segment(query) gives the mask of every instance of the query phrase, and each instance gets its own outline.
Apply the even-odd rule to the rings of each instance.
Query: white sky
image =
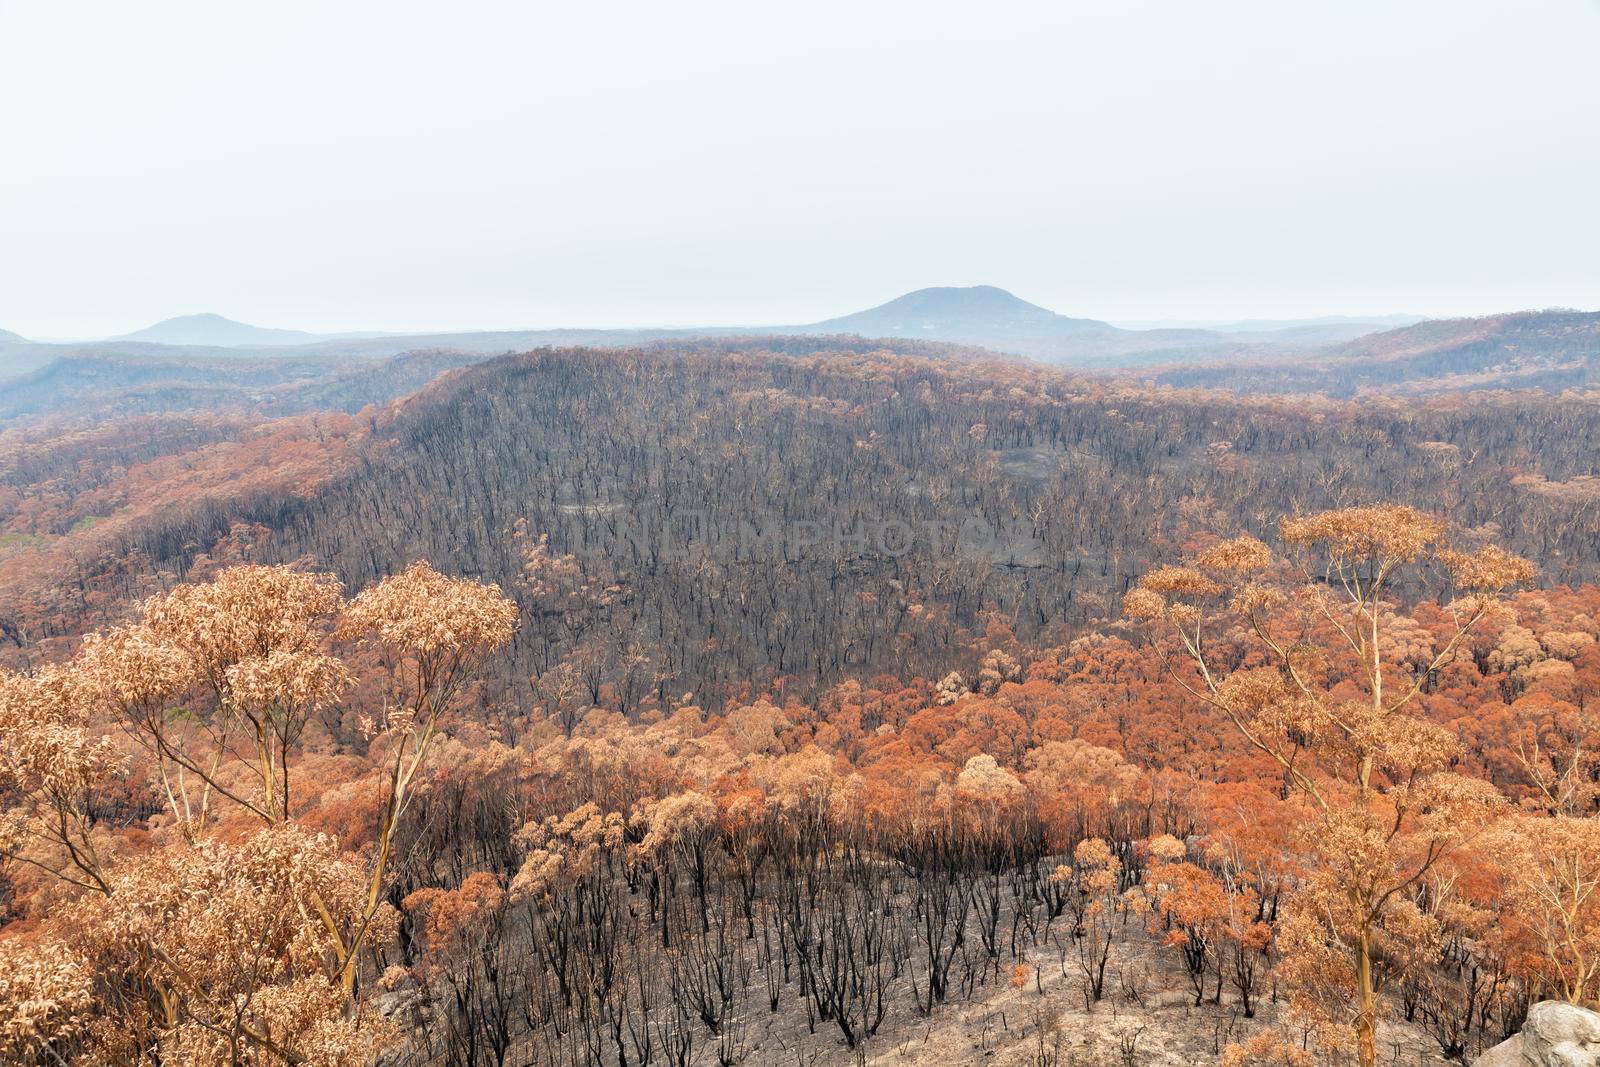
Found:
[[[311,329],[433,329],[804,322],[857,309],[924,285],[992,283],[1067,314],[1113,319],[1212,318],[1391,312],[1458,314],[1554,305],[1600,308],[1600,1],[1594,0],[1042,0],[1036,3],[709,2],[489,3],[0,0],[0,327],[36,336],[119,333],[171,315],[208,310],[264,325]]]

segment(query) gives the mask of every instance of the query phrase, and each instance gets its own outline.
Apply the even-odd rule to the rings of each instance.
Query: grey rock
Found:
[[[1600,1014],[1565,1002],[1545,1001],[1531,1007],[1521,1033],[1526,1047],[1523,1052],[1525,1060],[1540,1067],[1600,1067]]]
[[[1600,1067],[1600,1014],[1565,1002],[1545,1001],[1531,1006],[1521,1032],[1489,1050],[1475,1061],[1472,1067]]]
[[[1527,1063],[1522,1054],[1524,1044],[1522,1035],[1519,1033],[1495,1046],[1473,1061],[1472,1067],[1527,1067]]]

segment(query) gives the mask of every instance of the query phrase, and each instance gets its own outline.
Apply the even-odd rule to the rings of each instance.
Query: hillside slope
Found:
[[[526,566],[517,524],[558,554],[575,553],[589,579],[607,592],[604,627],[587,635],[531,630],[519,637],[515,669],[528,673],[577,641],[590,641],[601,663],[624,664],[635,647],[650,666],[641,676],[695,691],[786,678],[802,688],[891,667],[935,677],[997,616],[1031,640],[1054,628],[1082,626],[1111,612],[1130,575],[1174,553],[1198,528],[1244,528],[1262,514],[1421,494],[1465,529],[1497,523],[1513,547],[1537,546],[1552,582],[1600,575],[1600,518],[1593,506],[1593,456],[1586,442],[1600,435],[1600,409],[1590,402],[1530,396],[1483,405],[1282,403],[1131,389],[1017,363],[966,364],[886,353],[880,341],[842,352],[833,339],[791,340],[786,354],[752,344],[636,351],[555,350],[499,359],[455,372],[375,424],[374,447],[347,479],[332,481],[310,499],[259,498],[243,510],[175,511],[137,533],[126,547],[181,573],[192,556],[244,521],[271,529],[260,550],[275,559],[316,561],[356,588],[417,558],[512,587]],[[884,611],[901,620],[884,634]]]
[[[1480,318],[1428,321],[1360,338],[1301,359],[1258,359],[1211,366],[1186,366],[1166,369],[1150,376],[1166,384],[1189,387],[1219,387],[1244,393],[1317,393],[1344,397],[1365,389],[1417,394],[1488,389],[1539,389],[1552,392],[1600,385],[1600,313],[1562,310],[1520,312]]]

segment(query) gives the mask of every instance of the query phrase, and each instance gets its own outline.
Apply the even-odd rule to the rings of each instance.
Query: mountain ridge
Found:
[[[1062,315],[992,285],[922,288],[864,310],[800,326],[512,330],[422,334],[314,334],[252,326],[212,315],[183,317],[119,339],[98,342],[44,343],[0,339],[0,380],[12,382],[59,359],[164,363],[176,377],[178,365],[215,366],[231,361],[313,360],[319,375],[364,367],[408,353],[429,353],[427,365],[464,364],[492,356],[552,347],[628,348],[699,340],[783,351],[785,340],[831,336],[855,344],[894,340],[942,343],[1094,372],[1137,375],[1166,384],[1254,393],[1321,393],[1337,396],[1368,388],[1402,392],[1495,388],[1589,388],[1600,382],[1600,313],[1547,309],[1469,318],[1425,320],[1388,329],[1368,330],[1369,320],[1344,322],[1337,316],[1286,323],[1244,319],[1236,326],[1276,326],[1273,330],[1128,329],[1101,321]],[[107,367],[97,362],[72,371],[107,383]],[[212,338],[211,343],[181,344],[150,339],[152,330],[165,337]],[[254,370],[243,368],[223,376],[248,378]],[[131,380],[150,373],[147,368],[128,371]]]
[[[321,334],[256,326],[208,313],[171,318],[136,332],[95,342],[37,346],[0,339],[9,348],[0,376],[48,363],[51,350],[64,355],[168,355],[201,358],[243,356],[274,358],[292,355],[338,356],[355,360],[385,359],[408,351],[450,349],[471,353],[509,352],[553,345],[626,345],[693,338],[848,335],[866,338],[913,339],[986,347],[997,353],[1086,368],[1185,362],[1214,362],[1293,350],[1300,352],[1351,340],[1370,331],[1364,323],[1295,321],[1281,328],[1233,331],[1183,328],[1133,330],[1095,319],[1064,315],[993,285],[927,287],[902,294],[880,305],[807,324],[737,327],[622,328],[559,328],[438,333],[355,333]]]
[[[140,330],[106,339],[115,342],[137,342],[176,345],[231,347],[288,347],[328,340],[328,336],[301,331],[256,326],[230,319],[214,313],[205,312],[168,318]]]

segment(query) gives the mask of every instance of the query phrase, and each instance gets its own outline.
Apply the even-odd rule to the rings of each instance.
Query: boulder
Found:
[[[1545,1001],[1531,1006],[1521,1032],[1489,1050],[1475,1061],[1472,1067],[1600,1067],[1600,1014],[1565,1002]]]
[[[1524,1057],[1540,1067],[1600,1067],[1600,1014],[1565,1002],[1547,1001],[1532,1006],[1523,1027]]]
[[[1527,1061],[1522,1057],[1523,1041],[1519,1033],[1495,1046],[1473,1061],[1472,1067],[1527,1067]]]

